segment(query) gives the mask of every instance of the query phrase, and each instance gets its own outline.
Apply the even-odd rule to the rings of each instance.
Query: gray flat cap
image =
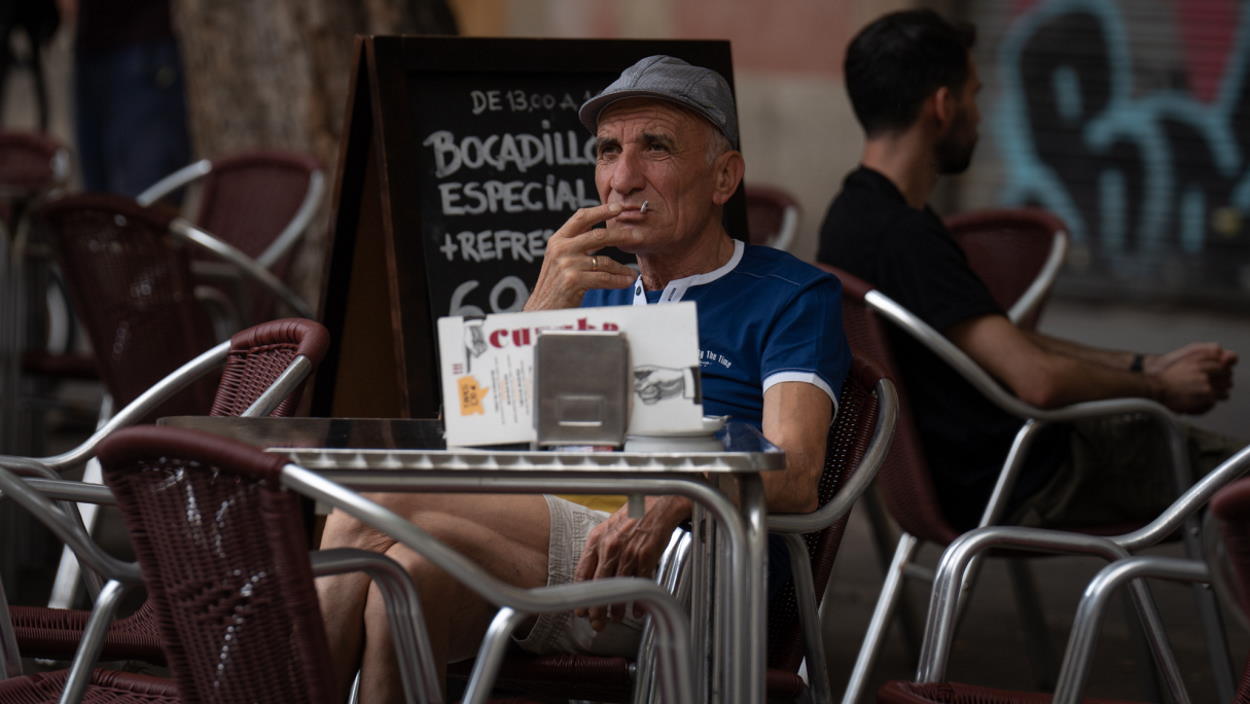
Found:
[[[657,55],[645,58],[624,70],[619,78],[597,95],[586,102],[579,108],[578,117],[591,133],[596,133],[599,116],[603,109],[620,100],[644,97],[655,98],[678,104],[704,117],[724,135],[736,150],[740,144],[734,98],[727,81],[717,72],[707,68],[694,66],[676,57]]]

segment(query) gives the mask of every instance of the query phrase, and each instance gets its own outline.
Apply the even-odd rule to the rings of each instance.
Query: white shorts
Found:
[[[571,611],[540,614],[528,634],[515,640],[521,648],[534,654],[578,653],[611,656],[633,655],[637,652],[645,619],[633,616],[632,609],[627,608],[625,617],[619,622],[609,620],[604,630],[597,632],[591,628],[588,619],[578,617]],[[608,517],[608,513],[591,509],[555,496],[546,495],[550,519],[550,534],[548,550],[548,585],[571,584],[589,532]],[[671,541],[661,558],[660,566],[665,565],[671,559],[676,541]]]

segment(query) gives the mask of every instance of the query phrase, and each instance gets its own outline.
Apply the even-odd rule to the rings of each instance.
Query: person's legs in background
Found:
[[[117,193],[134,197],[151,184],[191,161],[182,66],[176,42],[168,40],[142,43],[120,49],[96,52],[80,51],[75,56],[75,112],[79,154],[85,190]]]

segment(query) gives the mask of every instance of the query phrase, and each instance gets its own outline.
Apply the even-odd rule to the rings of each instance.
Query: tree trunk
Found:
[[[355,34],[456,33],[455,19],[444,0],[172,0],[173,17],[184,60],[190,130],[196,155],[210,159],[244,150],[275,148],[311,153],[324,165],[331,183],[335,171],[352,63]],[[294,285],[309,301],[317,301],[326,240],[325,218],[329,196],[320,218],[308,233],[293,271]]]

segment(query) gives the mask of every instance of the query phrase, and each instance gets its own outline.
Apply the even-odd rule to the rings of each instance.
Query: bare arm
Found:
[[[767,507],[770,512],[804,513],[817,509],[817,488],[824,461],[828,429],[832,419],[832,402],[826,393],[814,385],[800,382],[782,382],[772,386],[765,392],[762,425],[763,434],[786,453],[787,466],[783,472],[766,472],[762,474]]]
[[[1097,361],[1098,353],[1088,353],[1094,360],[1067,354],[1062,350],[1094,350],[1048,337],[1049,343],[1040,342],[1031,334],[1022,331],[1001,315],[987,315],[960,323],[945,331],[948,338],[1027,403],[1044,408],[1051,408],[1078,402],[1119,397],[1143,397],[1157,400],[1176,412],[1205,413],[1217,400],[1227,397],[1235,355],[1219,349],[1200,349],[1189,346],[1164,357],[1152,360],[1151,369],[1141,374],[1128,371],[1128,360],[1115,357],[1122,353],[1106,352],[1108,362],[1121,362],[1118,366]],[[1227,384],[1219,381],[1227,374]]]
[[[1129,351],[1112,350],[1088,346],[1071,341],[1046,335],[1038,332],[1021,330],[1022,334],[1029,338],[1038,346],[1050,353],[1063,355],[1072,358],[1091,363],[1099,364],[1121,370],[1129,370],[1136,353]]]
[[[1094,347],[1033,331],[1020,331],[1046,351],[1084,361],[1123,370],[1130,370],[1136,357],[1141,356],[1143,365],[1140,370],[1148,374],[1158,374],[1171,365],[1190,355],[1206,356],[1217,360],[1221,366],[1229,370],[1236,361],[1236,355],[1214,342],[1194,342],[1163,354],[1149,354]]]

